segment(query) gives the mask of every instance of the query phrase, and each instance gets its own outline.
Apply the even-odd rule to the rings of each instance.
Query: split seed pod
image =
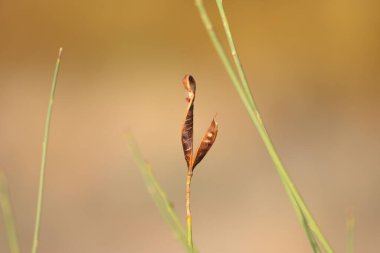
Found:
[[[193,115],[196,85],[194,78],[190,75],[186,75],[183,79],[183,84],[185,88],[188,92],[188,96],[186,100],[188,104],[186,116],[185,121],[182,127],[182,144],[184,152],[185,159],[187,163],[188,170],[192,172],[197,164],[203,159],[212,146],[216,138],[218,131],[218,126],[217,122],[213,119],[202,140],[194,156],[193,153]]]

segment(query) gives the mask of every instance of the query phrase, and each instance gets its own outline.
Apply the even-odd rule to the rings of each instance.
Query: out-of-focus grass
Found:
[[[355,221],[355,217],[353,214],[349,214],[346,221],[346,227],[347,239],[346,252],[349,253],[354,253],[354,239]]]
[[[47,151],[51,118],[56,87],[57,79],[59,71],[61,55],[63,49],[60,47],[54,71],[49,100],[48,109],[45,122],[44,138],[42,146],[42,156],[41,163],[38,195],[37,204],[34,233],[32,244],[32,248],[31,253],[37,253],[39,238],[41,220],[43,203],[44,183],[46,167]]]
[[[0,205],[3,216],[5,227],[5,231],[7,235],[8,245],[9,243],[9,248],[11,253],[19,253],[20,251],[17,234],[14,217],[13,215],[11,203],[9,193],[7,179],[3,171],[0,170]]]
[[[132,136],[128,133],[126,137],[129,149],[132,155],[133,159],[138,167],[148,191],[165,220],[170,226],[176,238],[183,246],[189,253],[193,252],[197,253],[198,251],[194,244],[192,249],[187,242],[187,235],[184,228],[180,222],[178,217],[175,212],[169,200],[154,174],[151,165],[145,161],[135,141]]]
[[[230,29],[228,20],[224,10],[222,0],[216,0],[219,12],[235,66],[235,70],[214,29],[211,21],[205,8],[202,0],[195,0],[200,16],[212,42],[225,68],[247,111],[252,122],[256,128],[273,162],[287,193],[300,222],[303,226],[308,237],[312,248],[314,252],[319,252],[319,248],[313,237],[317,238],[326,252],[330,253],[334,252],[326,238],[323,234],[311,213],[303,200],[301,195],[295,186],[280,158],[265,127],[250,90],[246,76],[238,55]]]
[[[47,113],[45,124],[44,137],[42,148],[42,155],[40,173],[40,177],[38,194],[36,214],[34,230],[31,253],[37,253],[41,220],[43,203],[44,181],[45,173],[46,169],[47,151],[48,142],[49,138],[49,132],[52,112],[57,80],[60,65],[60,61],[62,52],[62,48],[60,48],[56,62],[52,81]],[[11,253],[18,253],[20,252],[14,219],[11,206],[6,178],[3,172],[0,170],[0,205],[2,210],[9,247]]]

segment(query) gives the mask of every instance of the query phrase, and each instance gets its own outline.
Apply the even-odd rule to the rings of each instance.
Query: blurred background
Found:
[[[218,112],[219,134],[213,149],[196,169],[192,184],[192,203],[194,240],[201,252],[312,252],[302,228],[298,223],[275,169],[216,53],[201,22],[193,1],[97,1],[0,0],[0,167],[7,174],[22,252],[30,251],[34,222],[43,132],[53,70],[59,47],[64,48],[53,113],[47,165],[45,196],[39,253],[154,252],[184,252],[161,217],[147,191],[137,168],[129,155],[123,133],[130,128],[185,225],[185,166],[180,139],[180,129],[186,112],[185,91],[181,83],[182,77],[189,72],[197,81],[197,96],[195,108],[195,146],[199,141],[214,115]],[[346,218],[350,212],[356,216],[355,245],[357,252],[376,253],[380,250],[379,188],[380,140],[379,98],[380,64],[380,32],[379,0],[269,1],[225,1],[225,7],[240,56],[266,126],[289,172],[336,252],[344,252],[346,241]],[[220,37],[225,38],[214,1],[205,1]],[[0,252],[8,252],[3,220],[0,220]]]

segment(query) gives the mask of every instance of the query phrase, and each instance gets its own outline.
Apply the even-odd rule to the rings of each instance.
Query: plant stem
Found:
[[[11,253],[19,253],[20,251],[17,234],[13,215],[12,208],[9,195],[8,185],[5,174],[1,170],[0,173],[0,206],[2,210],[4,221],[5,228],[8,240],[9,248]]]
[[[229,42],[231,53],[234,59],[236,67],[238,70],[239,75],[243,89],[245,95],[251,103],[251,118],[259,132],[260,136],[264,142],[267,149],[274,163],[284,185],[284,186],[290,190],[291,194],[288,194],[290,199],[294,198],[297,204],[297,207],[301,209],[302,214],[305,218],[308,224],[310,224],[310,229],[314,232],[328,252],[332,252],[332,249],[325,238],[307,207],[302,198],[288,174],[266,130],[257,108],[254,102],[253,96],[249,89],[248,83],[242,66],[236,50],[231,32],[229,27],[229,23],[225,14],[222,0],[216,0],[218,8],[223,24],[228,42]]]
[[[294,207],[299,208],[301,211],[311,229],[319,240],[326,251],[328,253],[334,252],[327,240],[322,233],[295,186],[288,174],[270,138],[266,130],[256,106],[252,95],[248,87],[248,83],[246,78],[235,47],[221,0],[216,0],[218,5],[218,9],[223,22],[224,27],[234,60],[239,73],[240,81],[233,68],[222,45],[215,32],[213,26],[205,8],[202,0],[195,0],[195,2],[205,27],[214,46],[226,70],[246,109],[251,120],[255,126],[272,160],[291,201]]]
[[[223,64],[228,74],[231,79],[233,84],[244,104],[247,109],[251,107],[249,100],[248,100],[237,76],[234,71],[234,70],[220,41],[214,29],[211,21],[209,17],[205,8],[202,0],[195,0],[195,4],[198,9],[201,18],[211,40],[215,49],[216,49],[217,53]]]
[[[351,213],[347,219],[346,223],[347,235],[347,239],[346,252],[349,253],[354,253],[354,238],[355,222],[355,218],[353,214]]]
[[[314,252],[315,253],[319,253],[320,251],[319,247],[314,237],[314,235],[312,232],[303,212],[293,195],[291,191],[291,190],[287,184],[284,184],[284,187],[292,205],[294,210],[295,210],[297,218],[298,218],[300,223],[302,224],[309,241],[310,244]]]
[[[144,159],[135,141],[130,133],[126,134],[128,146],[134,160],[137,165],[144,180],[147,189],[153,200],[168,224],[169,224],[177,240],[179,240],[185,248],[188,253],[197,253],[198,251],[194,244],[190,249],[187,239],[186,231],[175,212],[172,205],[169,200],[165,192],[162,188],[154,174],[151,167]]]
[[[36,253],[37,251],[39,239],[41,221],[43,201],[44,183],[46,168],[47,149],[49,137],[49,132],[52,112],[54,97],[56,88],[57,78],[59,70],[61,54],[63,49],[61,47],[59,50],[58,58],[57,58],[53,77],[48,108],[45,124],[44,136],[44,140],[42,146],[42,158],[40,172],[39,185],[37,205],[34,232],[31,252]]]
[[[216,0],[220,16],[221,16],[222,21],[223,25],[229,45],[231,50],[231,54],[233,58],[236,68],[238,72],[245,95],[248,99],[252,107],[255,108],[256,106],[253,97],[250,95],[252,94],[250,89],[248,83],[244,70],[241,64],[239,56],[235,46],[231,32],[229,27],[229,23],[225,14],[222,0]]]
[[[191,169],[189,169],[187,174],[186,187],[186,204],[187,222],[187,228],[188,244],[191,249],[192,250],[193,250],[192,231],[192,217],[190,207],[190,190],[192,175],[193,175]]]

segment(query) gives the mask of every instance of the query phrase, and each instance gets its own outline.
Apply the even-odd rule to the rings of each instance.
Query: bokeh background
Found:
[[[43,130],[53,69],[59,46],[64,48],[53,114],[47,164],[46,189],[40,244],[40,253],[155,252],[183,252],[146,191],[141,177],[128,152],[123,133],[128,129],[133,132],[145,157],[150,162],[180,217],[184,220],[185,166],[180,139],[180,128],[184,119],[186,107],[181,79],[187,73],[193,74],[198,83],[195,113],[195,142],[199,141],[213,116],[218,112],[219,134],[214,147],[196,170],[192,185],[192,206],[194,225],[194,239],[201,252],[311,252],[307,239],[297,220],[270,159],[211,44],[192,1],[165,0],[161,1],[52,1],[0,0],[0,167],[5,171],[8,178],[22,252],[29,252],[31,245],[35,212]],[[380,32],[379,0],[269,1],[225,1],[225,6],[240,55],[264,121],[285,164],[327,237],[337,252],[344,252],[346,240],[345,219],[351,212],[356,216],[355,246],[358,252],[374,253],[380,250],[380,185],[380,129],[379,108]],[[214,1],[205,1],[221,38],[223,33]],[[0,225],[0,252],[8,252],[2,219]]]

